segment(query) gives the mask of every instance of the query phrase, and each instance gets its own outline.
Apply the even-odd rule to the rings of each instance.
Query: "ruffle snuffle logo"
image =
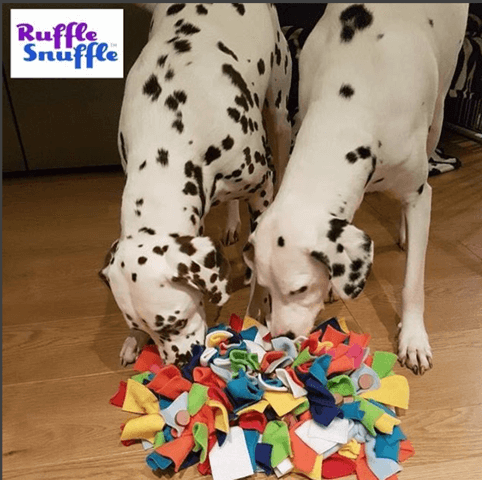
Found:
[[[74,68],[79,69],[83,68],[92,69],[95,62],[118,62],[118,54],[114,47],[104,42],[99,42],[97,32],[89,29],[87,23],[70,22],[66,24],[60,23],[53,27],[51,31],[37,31],[33,25],[26,23],[16,25],[19,42],[24,42],[23,48],[25,55],[23,60],[27,62],[73,62]]]

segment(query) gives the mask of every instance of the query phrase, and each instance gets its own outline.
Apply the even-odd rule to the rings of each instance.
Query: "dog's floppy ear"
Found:
[[[111,290],[110,283],[108,273],[110,265],[113,263],[118,246],[119,240],[116,240],[112,245],[105,257],[103,266],[98,273],[99,276]]]
[[[218,305],[223,305],[229,298],[228,285],[229,263],[222,254],[220,245],[215,245],[211,239],[207,237],[180,236],[174,239],[183,257],[176,266],[178,274],[171,278],[173,282],[184,282],[206,294],[211,302]]]
[[[332,284],[338,294],[344,299],[355,298],[362,292],[373,262],[373,243],[368,235],[345,220],[334,218],[329,221],[329,228],[317,247],[311,250],[310,255],[316,260],[322,263],[327,267]]]

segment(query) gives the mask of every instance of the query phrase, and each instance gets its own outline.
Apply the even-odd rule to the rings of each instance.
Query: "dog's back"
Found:
[[[276,18],[274,10],[265,4],[158,4],[154,12],[149,41],[129,73],[127,78],[120,124],[120,129],[129,148],[129,154],[139,158],[156,156],[158,143],[168,135],[171,149],[178,148],[180,155],[195,148],[201,151],[220,139],[221,134],[239,128],[235,123],[240,121],[235,111],[242,113],[253,108],[255,102],[262,106],[269,81],[270,58],[276,39]],[[241,96],[246,85],[250,91],[245,101]],[[233,85],[238,88],[238,101],[233,94]],[[198,142],[192,148],[189,143],[194,139]],[[156,134],[159,141],[152,142]],[[231,109],[232,119],[226,109]],[[160,132],[164,138],[159,138]]]

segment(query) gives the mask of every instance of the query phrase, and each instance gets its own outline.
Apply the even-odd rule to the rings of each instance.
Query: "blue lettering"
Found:
[[[32,43],[30,44],[26,44],[24,48],[25,54],[26,52],[29,56],[26,58],[24,58],[24,60],[29,62],[34,61],[37,57],[36,53],[34,50],[34,46],[36,45]]]
[[[107,43],[102,43],[92,42],[88,44],[78,44],[73,50],[73,52],[69,50],[59,51],[39,51],[38,54],[35,50],[36,44],[32,43],[26,44],[24,47],[24,51],[27,56],[22,60],[29,62],[36,60],[41,61],[74,61],[75,69],[82,69],[82,57],[85,57],[86,68],[93,69],[94,59],[102,62],[107,60],[112,62],[118,60],[118,56],[116,51],[108,51],[108,47]]]

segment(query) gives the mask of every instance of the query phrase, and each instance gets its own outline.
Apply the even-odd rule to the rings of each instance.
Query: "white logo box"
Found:
[[[124,78],[123,26],[123,9],[11,9],[11,78]],[[58,61],[58,54],[62,58],[72,58],[71,61]],[[54,48],[56,39],[60,41],[59,48]],[[40,40],[37,38],[45,39],[49,34],[52,41]],[[71,46],[67,44],[68,38],[72,38]],[[25,39],[19,40],[20,34]],[[55,60],[51,61],[52,55]]]

